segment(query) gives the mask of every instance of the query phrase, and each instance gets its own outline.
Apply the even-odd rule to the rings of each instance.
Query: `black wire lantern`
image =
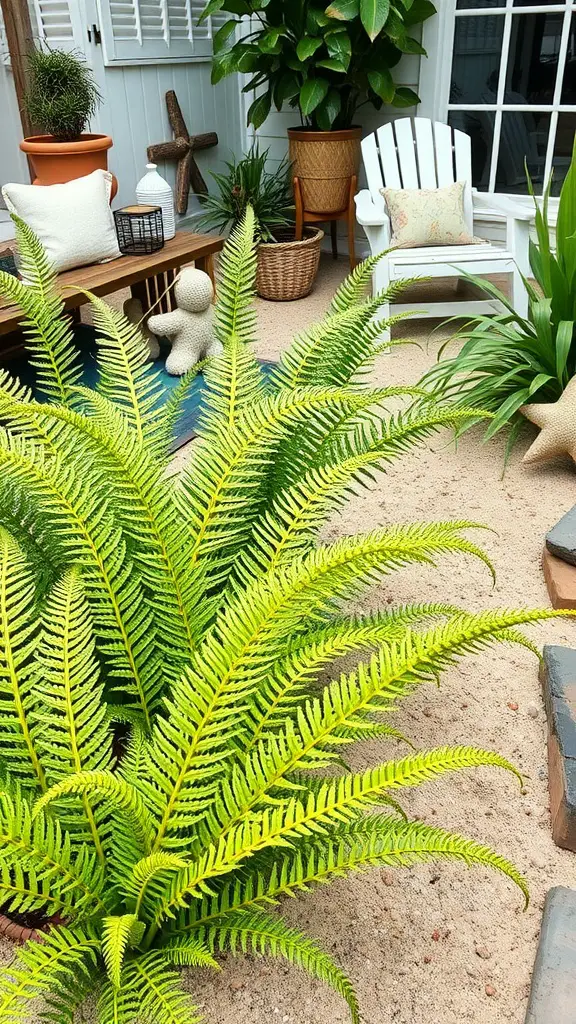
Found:
[[[120,251],[124,254],[138,255],[152,253],[162,248],[164,244],[164,237],[162,211],[160,206],[133,205],[114,211],[115,225]]]

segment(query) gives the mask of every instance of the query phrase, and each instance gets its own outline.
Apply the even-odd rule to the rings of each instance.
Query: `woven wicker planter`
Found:
[[[340,212],[348,206],[349,199],[350,179],[353,175],[359,175],[361,128],[352,128],[345,130],[327,132],[298,129],[288,129],[289,153],[294,177],[300,178],[304,209],[309,212],[322,213]]]
[[[263,298],[275,301],[289,301],[302,298],[309,294],[314,283],[318,269],[320,254],[320,247],[324,232],[314,228],[307,228],[303,239],[299,241],[291,240],[260,244],[258,248],[258,265],[256,286],[258,294]]]

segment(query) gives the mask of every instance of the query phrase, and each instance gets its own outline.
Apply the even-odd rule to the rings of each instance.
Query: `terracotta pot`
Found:
[[[361,127],[328,132],[296,128],[288,129],[289,151],[293,174],[300,179],[304,207],[305,211],[317,213],[336,213],[348,208],[350,179],[354,175],[358,175],[360,160]]]
[[[66,182],[87,175],[98,169],[107,170],[108,150],[114,145],[111,136],[96,134],[86,134],[74,141],[57,141],[53,136],[47,135],[30,136],[20,143],[20,149],[29,157],[36,175],[34,185],[48,185]],[[116,195],[118,184],[115,177],[113,177],[111,199]]]
[[[0,914],[0,936],[4,936],[12,941],[24,943],[31,940],[42,942],[43,941],[41,933],[38,929],[27,927],[19,924],[2,914]]]

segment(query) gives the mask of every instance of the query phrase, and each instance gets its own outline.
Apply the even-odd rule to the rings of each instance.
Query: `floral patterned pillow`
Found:
[[[385,199],[392,226],[392,236],[390,245],[404,248],[434,245],[450,245],[473,244],[482,240],[470,235],[464,217],[464,182],[457,182],[446,187],[431,189],[404,189],[382,188],[381,192]]]

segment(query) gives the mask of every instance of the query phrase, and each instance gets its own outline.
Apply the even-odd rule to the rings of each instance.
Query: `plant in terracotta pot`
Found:
[[[45,185],[65,182],[90,173],[98,168],[107,170],[107,153],[113,144],[109,135],[85,133],[85,129],[98,107],[101,97],[90,68],[77,54],[54,49],[49,51],[35,50],[29,55],[30,85],[25,98],[25,106],[32,122],[43,134],[34,135],[23,140],[19,147],[30,157],[36,176],[34,184]],[[114,180],[113,195],[118,188]]]
[[[414,90],[396,85],[392,72],[404,53],[426,53],[411,31],[436,12],[431,0],[334,0],[329,6],[317,0],[210,0],[201,17],[219,11],[231,13],[214,38],[213,83],[234,72],[251,75],[243,91],[257,93],[248,113],[248,120],[256,129],[264,122],[274,105],[278,111],[286,104],[300,113],[301,126],[288,131],[294,175],[299,179],[305,211],[321,213],[339,212],[348,206],[350,178],[358,173],[361,130],[356,123],[357,109],[367,103],[379,110],[384,104],[410,108],[420,100]]]
[[[304,297],[311,291],[318,270],[321,241],[324,233],[316,228],[308,228],[301,240],[296,240],[290,163],[284,158],[273,171],[269,169],[268,150],[261,153],[256,143],[242,159],[228,161],[226,173],[211,172],[216,186],[214,193],[199,197],[205,212],[200,222],[204,227],[217,230],[223,233],[235,229],[245,216],[248,206],[254,210],[258,240],[256,289],[261,297],[272,300],[292,300]]]

